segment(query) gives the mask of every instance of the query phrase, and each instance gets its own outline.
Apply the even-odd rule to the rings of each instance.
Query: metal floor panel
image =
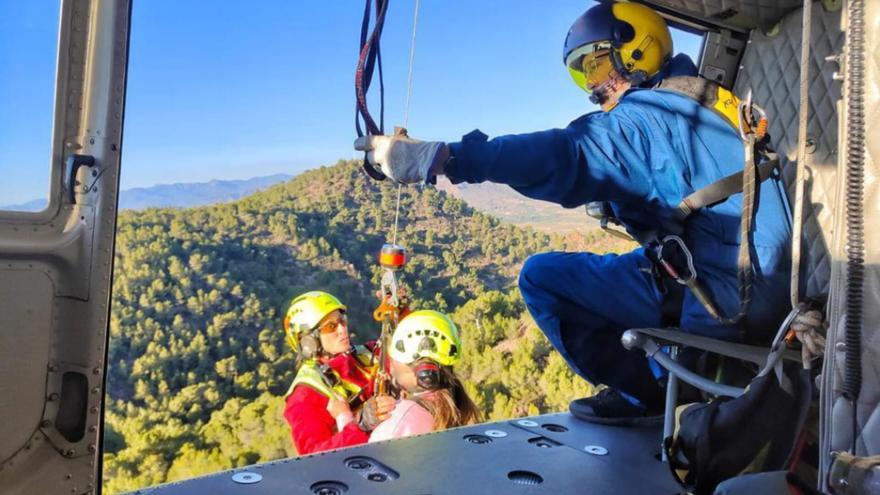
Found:
[[[439,433],[362,446],[242,468],[191,480],[144,489],[134,493],[142,495],[189,494],[257,495],[286,493],[353,494],[522,494],[541,493],[566,494],[674,494],[680,492],[666,465],[657,460],[661,428],[630,428],[595,425],[579,421],[566,413],[562,413],[449,430]],[[584,446],[592,446],[592,453],[585,451]]]

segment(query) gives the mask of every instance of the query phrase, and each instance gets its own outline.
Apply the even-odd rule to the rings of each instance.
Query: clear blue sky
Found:
[[[122,188],[168,183],[251,177],[281,172],[292,173],[353,156],[354,76],[363,3],[359,1],[219,0],[134,0],[122,170]],[[569,25],[593,2],[578,0],[546,2],[498,0],[421,1],[409,133],[423,139],[455,140],[476,126],[490,135],[560,127],[594,107],[571,81],[561,62],[561,46]],[[0,205],[46,196],[58,14],[58,3],[40,1],[0,3],[0,134],[0,173],[11,185],[0,196]],[[402,123],[414,1],[394,0],[390,5],[383,41],[386,83],[386,128]],[[675,32],[676,50],[696,55],[699,49],[697,37]]]

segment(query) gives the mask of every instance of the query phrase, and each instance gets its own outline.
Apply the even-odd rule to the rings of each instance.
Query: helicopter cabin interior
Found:
[[[52,146],[51,188],[48,207],[40,212],[0,212],[0,413],[0,493],[97,493],[101,491],[102,421],[115,230],[119,184],[131,7],[131,0],[62,0]],[[880,351],[878,265],[880,242],[877,231],[863,231],[863,294],[859,358],[848,354],[844,316],[848,311],[847,284],[854,282],[847,268],[847,215],[869,220],[878,210],[877,143],[864,139],[876,128],[880,50],[880,1],[825,0],[805,3],[800,0],[640,0],[658,10],[671,25],[704,37],[698,64],[702,75],[753,99],[767,111],[771,139],[782,161],[782,173],[793,207],[802,209],[799,283],[801,297],[827,298],[828,350],[820,379],[818,484],[823,491],[842,490],[829,483],[833,452],[851,450],[857,457],[880,454],[880,371],[876,365]],[[385,493],[681,493],[660,450],[664,427],[614,427],[583,423],[566,412],[448,430],[437,433],[267,463],[139,490],[141,494]],[[847,167],[860,160],[865,184],[863,210],[846,187]],[[861,365],[861,395],[842,399],[847,365]],[[646,336],[664,345],[692,345],[655,334]],[[800,80],[805,67],[808,86],[803,103]],[[804,189],[798,192],[798,166]],[[865,151],[846,151],[854,144]]]

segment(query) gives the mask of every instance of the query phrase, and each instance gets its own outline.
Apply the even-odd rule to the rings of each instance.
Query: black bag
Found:
[[[674,476],[684,488],[696,494],[711,494],[720,482],[745,472],[763,472],[788,468],[799,435],[803,429],[812,397],[812,386],[809,372],[796,363],[784,363],[753,379],[742,396],[735,398],[721,397],[707,404],[701,403],[679,406],[676,412],[676,430],[673,437],[664,439],[664,447]]]

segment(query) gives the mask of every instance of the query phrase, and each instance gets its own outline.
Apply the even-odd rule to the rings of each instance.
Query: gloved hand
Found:
[[[808,305],[801,303],[799,307],[799,314],[795,317],[790,326],[790,329],[795,332],[795,336],[802,344],[802,354],[803,362],[807,363],[815,357],[823,355],[826,343],[823,335],[825,327],[822,313],[814,309],[809,309]]]
[[[448,151],[444,142],[428,142],[416,140],[409,137],[404,130],[400,129],[392,136],[378,135],[363,136],[357,139],[354,144],[355,150],[367,151],[367,160],[371,163],[379,166],[385,175],[398,182],[406,184],[419,183],[428,183],[433,176],[432,170],[448,157]]]
[[[370,432],[374,429],[382,422],[388,419],[396,404],[395,398],[385,395],[371,397],[365,404],[360,411],[358,419],[358,424],[361,429],[366,432]]]

